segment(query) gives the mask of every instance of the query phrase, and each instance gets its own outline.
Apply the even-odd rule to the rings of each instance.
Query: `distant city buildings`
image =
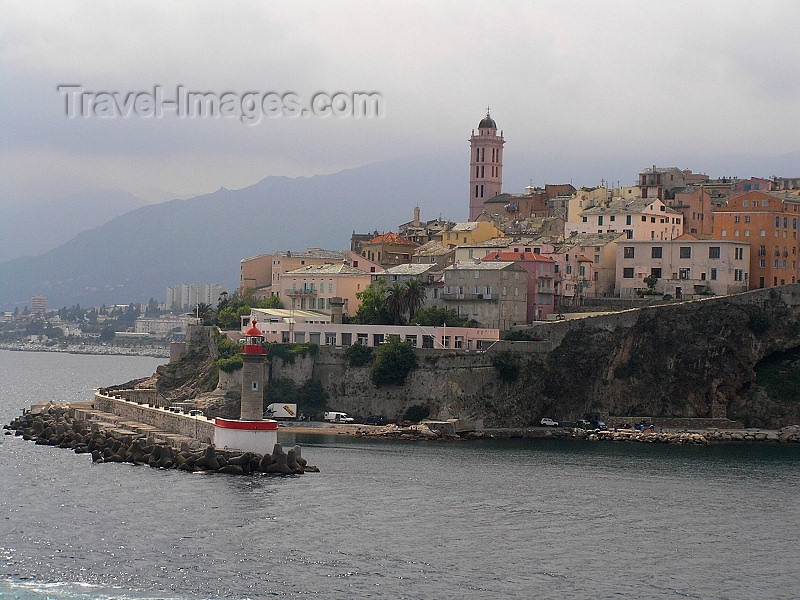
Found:
[[[220,295],[228,292],[225,288],[217,284],[201,284],[197,285],[187,284],[180,284],[174,286],[168,287],[166,291],[166,305],[168,309],[175,310],[187,310],[195,307],[200,303],[204,303],[214,307],[218,305]]]
[[[34,315],[43,315],[47,312],[46,303],[46,297],[37,295],[32,297],[31,300],[30,313]]]

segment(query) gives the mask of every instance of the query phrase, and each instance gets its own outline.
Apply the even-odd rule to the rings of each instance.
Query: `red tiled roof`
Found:
[[[485,261],[520,261],[543,262],[554,262],[552,258],[541,256],[540,254],[529,252],[525,253],[515,252],[492,252],[480,260]]]
[[[403,245],[412,247],[416,247],[419,245],[414,242],[398,235],[392,232],[388,232],[388,233],[378,236],[367,242],[362,243],[362,245],[378,245],[382,244],[397,245]]]

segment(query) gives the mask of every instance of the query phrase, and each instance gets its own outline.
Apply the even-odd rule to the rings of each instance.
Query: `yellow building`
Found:
[[[451,228],[444,232],[442,240],[443,244],[447,247],[451,247],[467,245],[474,245],[496,237],[503,237],[506,235],[490,222],[477,221],[457,223]]]

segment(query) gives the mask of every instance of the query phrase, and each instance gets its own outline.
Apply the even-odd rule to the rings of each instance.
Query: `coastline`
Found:
[[[157,358],[169,358],[169,347],[155,347],[145,348],[91,344],[68,344],[64,346],[57,345],[49,346],[41,343],[27,342],[0,342],[0,350],[31,352],[54,352],[89,355],[143,356]]]
[[[623,429],[600,431],[588,431],[577,429],[541,427],[513,428],[490,428],[480,429],[461,435],[443,434],[427,427],[424,423],[407,427],[400,427],[396,425],[377,426],[358,424],[344,424],[309,422],[279,422],[279,433],[317,435],[337,435],[404,440],[436,441],[497,439],[556,439],[609,442],[650,443],[686,445],[704,445],[737,443],[754,444],[800,444],[800,425],[787,426],[779,430],[753,429],[708,429],[652,431],[641,432]]]

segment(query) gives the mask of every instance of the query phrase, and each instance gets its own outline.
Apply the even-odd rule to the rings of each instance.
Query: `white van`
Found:
[[[335,423],[353,423],[355,419],[347,415],[347,413],[335,411],[324,412],[324,420],[328,422]]]

